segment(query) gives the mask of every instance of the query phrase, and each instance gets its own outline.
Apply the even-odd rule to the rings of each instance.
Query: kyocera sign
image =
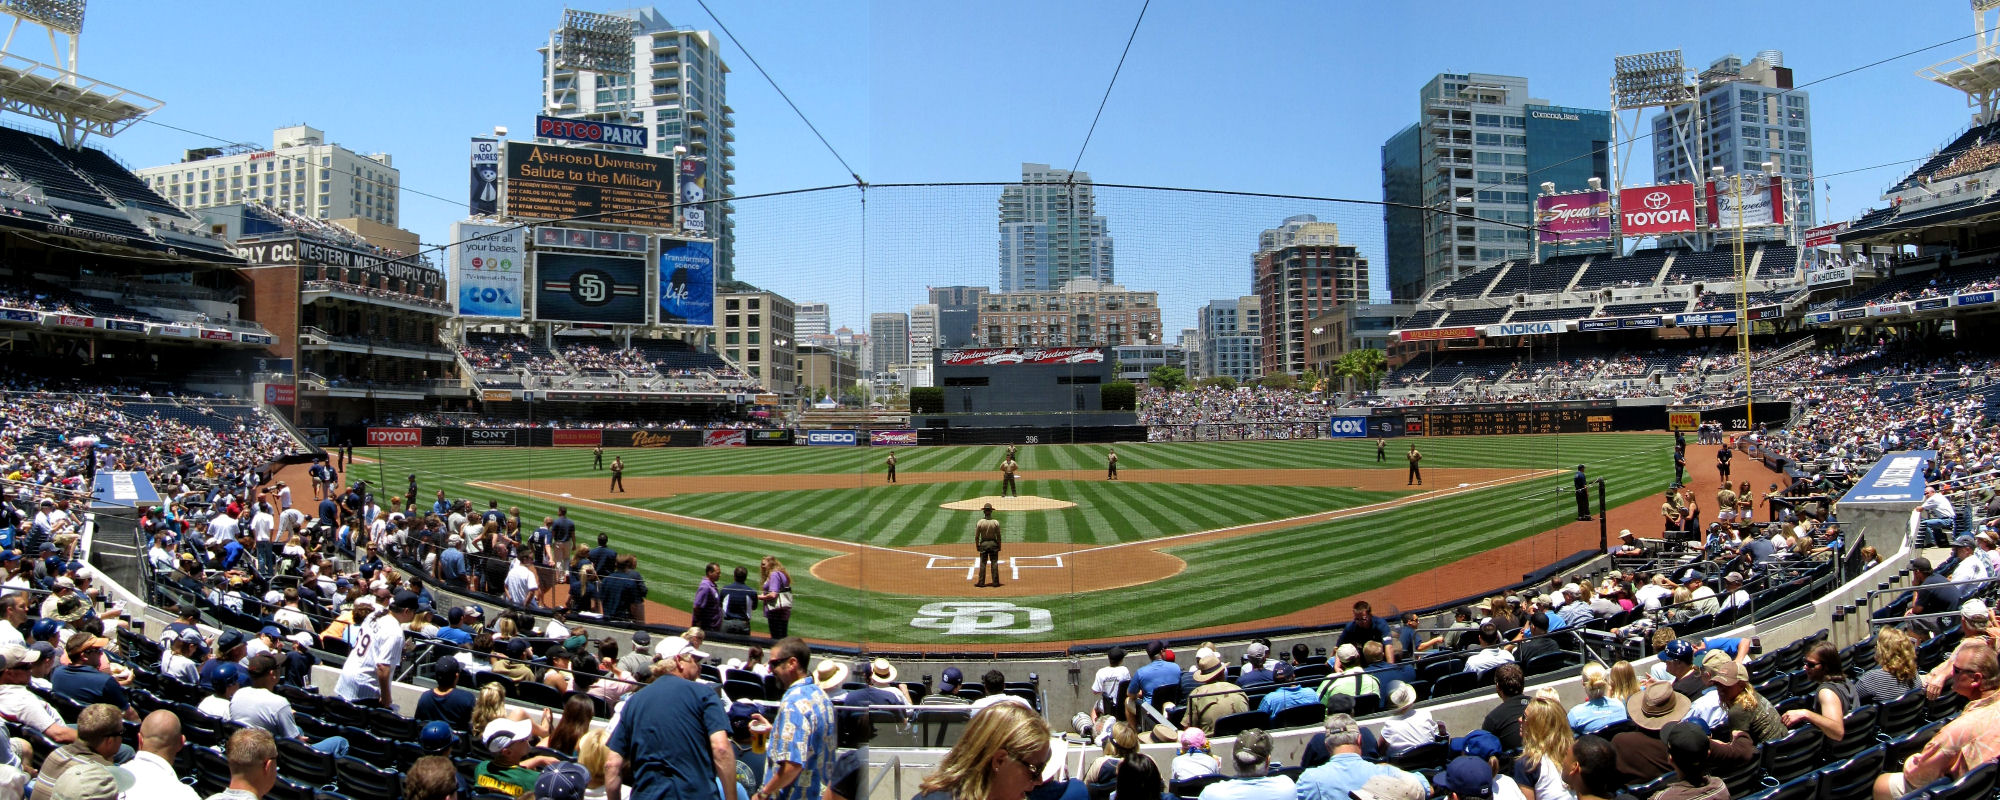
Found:
[[[549,138],[643,148],[647,146],[647,133],[646,128],[583,120],[570,120],[537,115],[536,122],[536,137]]]

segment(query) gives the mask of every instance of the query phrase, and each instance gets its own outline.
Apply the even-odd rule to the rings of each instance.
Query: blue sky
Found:
[[[1379,200],[1379,145],[1416,117],[1418,88],[1439,71],[1526,75],[1533,94],[1557,104],[1604,108],[1613,56],[1679,47],[1697,68],[1722,55],[1780,49],[1801,84],[1973,31],[1964,0],[1728,4],[1529,2],[1503,4],[1201,3],[1158,0],[1151,5],[1081,166],[1102,182]],[[90,5],[81,51],[81,72],[165,100],[155,120],[232,141],[267,142],[272,128],[305,122],[355,150],[392,153],[403,176],[402,223],[430,242],[442,242],[463,208],[466,139],[502,124],[524,133],[539,107],[537,46],[560,19],[560,2],[172,3],[98,0]],[[1140,2],[881,3],[709,2],[714,10],[861,176],[872,183],[1016,180],[1021,161],[1071,164],[1140,7]],[[896,310],[921,301],[924,284],[993,283],[995,189],[875,190],[864,219],[858,190],[739,204],[738,276],[801,300],[833,301],[836,320],[862,328],[869,310]],[[1245,293],[1256,232],[1295,212],[1319,213],[1380,263],[1380,210],[1372,207],[1103,191],[1099,200],[1117,242],[1120,282],[1162,292],[1169,332],[1188,323],[1198,302]],[[1815,167],[1823,174],[1923,156],[1961,129],[1969,118],[1963,96],[1913,76],[1914,70],[1973,50],[1970,38],[1812,86]],[[852,182],[735,45],[724,42],[736,128],[738,195]],[[214,140],[143,122],[101,145],[135,167],[166,163]],[[1833,177],[1821,214],[1827,220],[1852,217],[1913,165]],[[676,0],[656,5],[674,24],[721,31],[696,2]]]

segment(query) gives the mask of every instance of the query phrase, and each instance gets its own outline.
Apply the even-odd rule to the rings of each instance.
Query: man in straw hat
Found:
[[[998,559],[1002,542],[1001,524],[993,518],[994,507],[989,502],[982,507],[983,518],[975,524],[975,547],[978,553],[975,586],[1000,586]],[[990,584],[988,576],[990,570]]]
[[[1188,725],[1200,728],[1206,733],[1213,734],[1216,729],[1216,722],[1224,717],[1249,710],[1246,694],[1242,688],[1226,679],[1226,665],[1219,653],[1209,648],[1202,648],[1198,653],[1192,674],[1198,686],[1188,697],[1189,712],[1186,719]]]

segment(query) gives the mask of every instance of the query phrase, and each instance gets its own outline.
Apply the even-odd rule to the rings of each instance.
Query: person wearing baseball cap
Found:
[[[123,688],[116,679],[98,668],[104,648],[109,644],[109,639],[84,632],[72,633],[64,644],[69,663],[57,669],[51,676],[52,692],[81,705],[105,703],[121,709],[127,720],[138,721],[139,716]]]
[[[441,722],[456,730],[468,729],[477,699],[473,692],[458,685],[464,672],[462,661],[445,655],[432,662],[429,669],[436,686],[420,695],[412,717],[417,720]]]
[[[559,762],[543,770],[533,786],[533,800],[582,800],[591,778],[589,770],[574,762]]]
[[[1423,800],[1431,795],[1429,790],[1423,786],[1421,779],[1407,773],[1401,775],[1387,774],[1372,776],[1361,786],[1350,791],[1348,796],[1356,800]],[[1444,772],[1439,774],[1439,781],[1442,786],[1446,776]],[[1490,787],[1487,795],[1471,795],[1479,797],[1491,797]]]
[[[1234,779],[1218,790],[1216,783],[1203,791],[1202,797],[1206,800],[1255,800],[1259,798],[1287,798],[1296,796],[1296,784],[1289,775],[1268,775],[1269,761],[1274,747],[1270,736],[1265,730],[1252,728],[1239,733],[1231,749],[1230,772]]]
[[[477,764],[472,772],[474,789],[480,791],[495,791],[519,797],[531,791],[539,777],[538,771],[523,765],[523,760],[535,743],[531,722],[525,719],[516,720],[504,716],[489,721],[481,733],[481,740],[493,757]]]
[[[240,689],[230,699],[230,718],[233,722],[270,731],[279,740],[296,740],[337,758],[347,755],[349,744],[345,737],[331,736],[315,742],[309,740],[298,726],[290,700],[274,691],[285,671],[287,655],[279,652],[264,652],[251,657],[247,665],[251,685]]]
[[[75,740],[75,731],[65,724],[57,711],[47,702],[29,688],[32,672],[46,657],[53,660],[53,653],[44,654],[40,649],[13,645],[0,646],[0,716],[17,722],[24,727],[39,731],[53,742],[64,743]]]
[[[1786,731],[1780,716],[1770,702],[1759,694],[1750,684],[1747,668],[1741,663],[1731,660],[1725,660],[1715,666],[1709,680],[1710,684],[1716,687],[1716,694],[1727,714],[1727,718],[1731,728],[1748,732],[1757,744],[1762,745],[1783,736]]]
[[[1330,753],[1328,760],[1301,773],[1297,781],[1297,800],[1346,800],[1355,789],[1361,788],[1372,778],[1379,776],[1407,776],[1419,782],[1415,798],[1396,798],[1392,800],[1421,800],[1428,793],[1420,778],[1392,766],[1366,761],[1362,755],[1361,728],[1351,715],[1343,713],[1329,714],[1324,723],[1324,744]]]
[[[416,615],[419,603],[418,594],[407,590],[394,593],[387,609],[377,610],[362,623],[364,630],[359,640],[369,645],[350,654],[343,665],[335,692],[344,699],[359,704],[374,704],[393,709],[387,690],[393,671],[403,658],[404,628]]]
[[[1148,643],[1146,650],[1150,661],[1133,672],[1129,690],[1142,692],[1146,702],[1151,703],[1154,690],[1161,686],[1178,685],[1180,681],[1181,671],[1166,654],[1169,652],[1164,641],[1154,640]]]

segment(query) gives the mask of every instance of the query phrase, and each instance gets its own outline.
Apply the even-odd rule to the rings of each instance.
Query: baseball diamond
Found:
[[[383,448],[371,453],[383,478],[416,473],[421,491],[521,507],[523,518],[537,519],[566,504],[584,542],[604,532],[617,551],[636,555],[649,587],[649,622],[684,623],[702,563],[754,566],[761,555],[776,555],[790,567],[798,589],[792,629],[816,639],[896,646],[1035,646],[1145,633],[1337,622],[1342,599],[1393,587],[1393,601],[1408,607],[1448,600],[1520,579],[1520,574],[1596,544],[1597,525],[1574,521],[1567,470],[1580,460],[1607,481],[1609,505],[1641,507],[1665,485],[1656,464],[1673,445],[1663,434],[1611,433],[1424,439],[1426,486],[1403,486],[1402,464],[1377,464],[1372,440],[1120,444],[1121,481],[1102,480],[1103,445],[1039,445],[1019,448],[1023,505],[1069,505],[1041,510],[998,510],[1006,544],[1001,588],[976,588],[966,576],[977,509],[998,487],[990,466],[1004,457],[999,446],[899,448],[899,484],[886,484],[882,456],[871,448],[614,448],[627,464],[626,492],[610,494],[588,451]],[[923,610],[948,600],[1013,604],[1021,621],[1047,614],[1049,625],[932,624]]]

